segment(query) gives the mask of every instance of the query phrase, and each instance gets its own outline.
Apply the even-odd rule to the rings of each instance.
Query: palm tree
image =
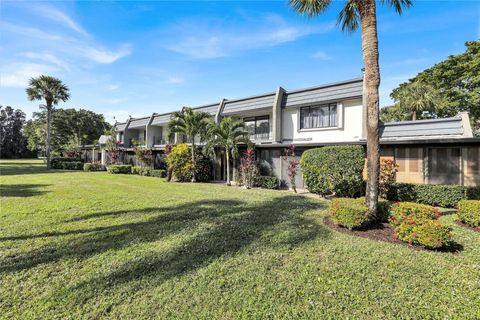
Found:
[[[364,79],[365,83],[365,96],[367,108],[367,175],[366,204],[371,211],[376,213],[378,202],[379,170],[380,163],[379,150],[379,132],[378,128],[379,116],[379,92],[380,78],[377,28],[376,5],[376,0],[346,0],[344,6],[339,14],[337,22],[345,32],[352,32],[361,27],[363,60],[365,69]],[[333,0],[289,0],[291,7],[300,14],[312,17],[322,14],[329,6]],[[383,0],[380,2],[392,6],[398,14],[402,14],[403,8],[412,6],[412,0]]]
[[[230,154],[234,160],[238,155],[238,143],[246,143],[249,141],[248,136],[248,131],[245,130],[245,124],[241,121],[236,121],[229,117],[223,118],[219,124],[211,123],[208,132],[209,140],[206,146],[208,151],[213,152],[215,146],[222,146],[225,150],[225,154],[227,170],[226,186],[231,186],[230,177]]]
[[[50,168],[50,159],[51,137],[51,126],[53,106],[58,104],[59,101],[67,101],[70,97],[69,88],[58,79],[50,76],[42,75],[36,78],[31,78],[29,82],[29,86],[25,89],[29,100],[31,101],[44,99],[46,104],[43,108],[45,108],[47,112],[47,122],[46,145],[46,149],[47,167]]]
[[[195,138],[199,138],[201,142],[205,139],[207,132],[207,128],[210,121],[211,115],[204,112],[198,112],[185,106],[181,111],[173,112],[169,124],[168,123],[169,135],[171,136],[175,133],[179,133],[185,135],[187,139],[187,142],[191,143],[191,148],[193,168],[195,169]],[[196,182],[195,170],[193,169],[191,182]]]
[[[432,86],[423,83],[418,81],[410,83],[405,86],[401,87],[391,95],[394,100],[398,101],[400,109],[408,112],[411,116],[412,120],[417,120],[417,113],[421,113],[424,111],[432,111],[437,103],[439,102],[438,94]]]

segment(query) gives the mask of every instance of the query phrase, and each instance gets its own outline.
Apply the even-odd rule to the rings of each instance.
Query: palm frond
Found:
[[[357,1],[353,0],[348,0],[344,7],[340,12],[337,21],[337,25],[340,25],[343,32],[351,33],[358,29],[360,22],[359,8],[358,7]]]
[[[300,14],[310,17],[318,16],[326,10],[331,3],[331,0],[289,0],[289,5],[296,11]]]
[[[388,5],[394,8],[396,12],[400,15],[403,13],[403,9],[406,8],[408,9],[409,8],[414,5],[412,0],[381,0],[381,3],[384,4]]]

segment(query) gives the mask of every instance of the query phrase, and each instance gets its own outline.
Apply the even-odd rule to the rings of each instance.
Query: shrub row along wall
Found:
[[[458,202],[465,199],[471,199],[480,200],[480,187],[467,187],[455,185],[436,185],[420,184],[398,183],[391,184],[387,193],[387,199],[393,201],[414,202],[429,205],[445,207],[457,207]]]
[[[480,200],[461,200],[458,205],[458,215],[461,221],[473,227],[480,227]]]
[[[75,170],[82,170],[83,168],[83,163],[80,158],[55,157],[51,159],[50,164],[52,169],[56,169]]]

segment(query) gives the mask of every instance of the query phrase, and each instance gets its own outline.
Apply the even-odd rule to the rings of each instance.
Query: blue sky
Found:
[[[175,110],[184,105],[193,106],[271,91],[280,85],[288,90],[361,76],[362,61],[360,31],[350,35],[342,33],[336,25],[336,17],[343,1],[334,1],[330,9],[322,16],[312,19],[297,16],[288,6],[287,1],[210,2],[206,1],[184,2],[110,2],[50,2],[2,1],[0,25],[0,104],[22,108],[29,116],[38,109],[39,102],[28,102],[24,90],[30,77],[45,74],[58,77],[70,87],[71,99],[58,107],[82,107],[104,114],[110,122],[115,118],[121,122],[130,115],[134,117]],[[390,7],[380,7],[378,11],[378,25],[382,82],[381,87],[381,106],[388,105],[391,90],[420,71],[444,59],[449,55],[464,52],[464,41],[480,39],[480,1],[417,1],[414,7],[399,18]]]

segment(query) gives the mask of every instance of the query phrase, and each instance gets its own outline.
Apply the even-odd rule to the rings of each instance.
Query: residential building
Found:
[[[200,106],[193,109],[211,114],[213,122],[227,116],[243,120],[255,146],[256,152],[263,174],[276,176],[287,183],[287,165],[282,158],[282,151],[291,144],[295,144],[298,158],[305,149],[329,145],[348,144],[366,145],[366,108],[363,98],[363,78],[349,80],[301,89],[288,91],[281,87],[272,92],[233,100],[223,99],[217,103]],[[467,113],[462,113],[455,117],[443,119],[422,120],[380,124],[381,157],[393,159],[400,165],[396,179],[400,182],[476,185],[480,185],[480,139],[473,136]],[[171,114],[167,113],[159,114],[155,113],[148,117],[131,118],[121,123],[116,123],[115,127],[124,152],[123,161],[133,163],[133,141],[152,149],[156,155],[157,164],[161,162],[163,151],[168,143],[178,143],[184,141],[178,135],[168,142],[167,127]],[[215,179],[221,180],[225,178],[225,161],[220,150],[217,159],[213,159]],[[300,173],[296,186],[304,186]],[[235,162],[232,168],[232,177],[235,177]]]

